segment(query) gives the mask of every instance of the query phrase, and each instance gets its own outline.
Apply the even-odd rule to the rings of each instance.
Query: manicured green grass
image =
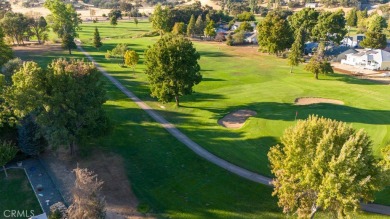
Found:
[[[234,175],[200,158],[171,136],[116,88],[106,80],[109,100],[104,106],[112,122],[112,129],[110,133],[92,141],[86,146],[85,150],[101,147],[109,151],[113,151],[123,156],[133,189],[142,204],[142,209],[148,209],[148,205],[158,217],[183,218],[283,218],[281,211],[276,204],[276,198],[271,196],[271,188],[250,182]],[[226,151],[232,150],[232,145],[241,145],[237,152],[250,154],[251,144],[258,144],[258,139],[247,138],[248,126],[254,126],[252,131],[262,131],[253,122],[261,117],[251,118],[243,129],[235,131],[223,129],[214,124],[227,110],[214,109],[219,116],[210,117],[212,108],[219,107],[225,102],[225,107],[229,107],[235,99],[230,98],[231,93],[223,94],[213,94],[214,90],[224,89],[228,90],[229,86],[242,85],[242,89],[229,92],[234,93],[238,92],[242,94],[246,88],[240,76],[248,77],[249,74],[255,74],[254,78],[266,78],[261,76],[262,69],[257,69],[259,64],[252,58],[244,54],[240,55],[242,60],[237,60],[238,55],[229,54],[226,49],[203,44],[197,44],[197,48],[202,54],[201,63],[205,80],[196,88],[197,94],[183,98],[183,107],[178,109],[172,104],[165,104],[166,110],[159,111],[187,134],[198,142],[205,137],[201,144],[209,149],[213,147],[227,147]],[[144,66],[140,65],[134,75],[130,69],[120,68],[117,64],[104,60],[104,54],[87,45],[84,47],[108,70],[131,90],[155,108],[160,109],[160,104],[150,98],[145,78],[142,72]],[[100,51],[104,51],[113,47],[118,43],[125,42],[140,53],[158,38],[142,38],[136,39],[107,40],[103,41],[105,45]],[[223,65],[230,65],[234,63],[241,69],[239,65],[247,61],[253,64],[246,72],[232,71]],[[263,171],[267,170],[266,157],[268,146],[256,151],[257,155],[263,156],[262,161]],[[280,59],[266,56],[265,60],[270,59],[268,68],[274,67]],[[353,218],[386,218],[381,216],[362,214]],[[52,57],[69,56],[63,53],[52,53],[46,62]],[[309,81],[314,80],[306,73],[305,75],[293,74],[297,77],[305,78]],[[257,86],[251,86],[259,99],[265,98],[256,90]],[[268,73],[271,82],[279,77],[281,73],[275,75]],[[84,57],[80,52],[76,52],[71,57],[80,58]],[[267,140],[274,144],[277,140],[277,135]],[[230,77],[222,78],[224,70],[229,72]],[[287,90],[280,94],[274,90],[275,96],[286,94]],[[280,120],[281,125],[285,122],[293,124],[293,121]],[[204,119],[203,127],[195,127]],[[319,214],[319,218],[329,218],[329,216]],[[241,102],[245,100],[246,96],[241,96]],[[208,140],[211,144],[203,145]],[[204,112],[205,118],[200,118]],[[260,86],[267,86],[263,82]],[[195,108],[188,108],[193,104]],[[288,66],[283,67],[288,71]],[[294,111],[291,116],[296,116]]]
[[[27,211],[31,217],[30,211],[33,211],[34,216],[42,213],[42,210],[36,197],[30,185],[26,175],[24,171],[20,169],[12,169],[7,171],[9,177],[5,178],[4,171],[1,171],[0,178],[0,218],[4,217],[4,211],[9,210]],[[6,215],[9,215],[8,212],[6,212]]]
[[[204,80],[195,87],[195,94],[181,98],[182,107],[178,108],[172,103],[162,104],[150,98],[145,75],[143,61],[143,51],[156,41],[158,37],[125,39],[113,39],[103,41],[104,45],[100,52],[88,45],[83,46],[100,64],[125,85],[177,126],[192,139],[213,153],[238,165],[271,177],[268,164],[267,153],[270,147],[278,143],[280,137],[285,129],[294,124],[295,115],[298,111],[298,119],[306,119],[311,113],[351,123],[356,129],[364,128],[372,138],[374,155],[379,155],[380,149],[389,143],[390,135],[388,131],[390,127],[390,102],[387,96],[388,86],[339,74],[325,76],[321,75],[319,80],[315,80],[312,74],[303,70],[303,66],[296,67],[293,74],[289,74],[289,67],[286,60],[269,55],[256,53],[248,55],[239,48],[225,46],[206,43],[194,43],[201,56],[200,63]],[[130,69],[121,67],[112,61],[105,60],[103,50],[112,49],[117,43],[126,43],[133,49],[141,54],[141,61],[137,67],[137,71],[134,75]],[[243,108],[255,110],[258,114],[248,120],[243,128],[236,130],[229,130],[218,125],[217,121],[229,112]],[[328,104],[322,104],[307,106],[297,106],[293,104],[295,98],[304,96],[331,98],[344,101],[345,105],[339,106]],[[390,204],[390,200],[380,199],[382,203]],[[88,31],[89,26],[85,26],[82,31]],[[246,48],[251,51],[256,48]],[[127,28],[132,29],[128,23]]]

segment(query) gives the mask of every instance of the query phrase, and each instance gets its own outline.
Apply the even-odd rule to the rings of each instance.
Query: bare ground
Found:
[[[313,104],[326,103],[340,105],[344,105],[344,102],[339,100],[329,99],[325,98],[311,97],[303,97],[299,98],[296,98],[295,101],[295,105],[309,105]]]
[[[218,120],[218,124],[224,127],[233,129],[237,129],[242,127],[245,123],[245,122],[248,118],[257,114],[256,112],[251,110],[246,109],[242,109],[228,114],[222,118],[223,119]]]
[[[152,218],[137,212],[137,207],[139,203],[131,188],[131,184],[127,177],[126,171],[122,157],[116,154],[96,150],[86,158],[83,158],[76,156],[70,158],[67,151],[48,152],[41,157],[47,164],[54,176],[57,186],[59,185],[61,192],[68,203],[71,201],[71,190],[74,184],[75,177],[72,170],[78,166],[81,168],[87,168],[98,174],[98,178],[104,181],[102,193],[105,197],[106,202],[107,218],[112,219],[143,218]]]

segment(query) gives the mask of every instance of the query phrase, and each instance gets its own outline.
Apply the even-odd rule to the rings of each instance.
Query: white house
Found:
[[[359,68],[374,70],[389,70],[390,68],[390,53],[383,50],[377,49],[373,50],[365,50],[361,51],[363,52],[346,54],[346,59],[342,59],[340,63],[355,66]]]
[[[306,3],[305,6],[307,8],[317,8],[318,7],[318,3]]]
[[[248,32],[250,33],[246,33],[245,36],[244,42],[252,44],[256,44],[258,43],[257,38],[257,33],[255,32]]]
[[[365,35],[363,34],[357,34],[357,35],[350,37],[346,37],[341,41],[341,45],[349,46],[350,47],[354,48],[358,48],[360,43],[365,37]]]

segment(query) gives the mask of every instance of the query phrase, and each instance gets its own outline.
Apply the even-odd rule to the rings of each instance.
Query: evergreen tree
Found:
[[[205,36],[211,38],[215,37],[216,35],[216,31],[214,27],[215,26],[214,21],[210,20],[210,21],[205,28],[204,33]]]
[[[176,22],[173,27],[172,30],[172,34],[180,35],[184,35],[186,32],[186,30],[184,22]]]
[[[199,35],[203,34],[204,27],[204,23],[202,17],[202,15],[199,15],[195,23],[195,33]]]
[[[324,57],[324,44],[322,41],[318,47],[317,52],[311,58],[309,62],[305,67],[305,69],[313,73],[314,74],[316,79],[318,79],[319,74],[324,74],[333,73],[333,69],[330,64]]]
[[[162,36],[164,32],[165,33],[170,31],[172,26],[171,25],[172,21],[171,17],[171,13],[170,9],[166,7],[164,8],[162,8],[161,4],[158,4],[155,8],[153,14],[151,18],[152,23],[152,27],[160,32],[160,36]]]
[[[303,39],[304,39],[303,35],[304,33],[303,28],[302,28],[297,31],[294,42],[292,45],[290,52],[288,56],[288,60],[290,67],[291,65],[290,73],[292,73],[293,66],[298,66],[300,62],[302,62],[303,53],[304,49],[304,44]]]
[[[71,55],[71,50],[73,49],[77,49],[77,46],[75,42],[74,41],[74,37],[73,35],[69,33],[65,33],[62,38],[62,46],[63,48],[68,50],[70,55]]]
[[[381,32],[374,32],[368,31],[370,32],[366,32],[365,37],[360,43],[360,46],[364,47],[362,48],[378,49],[382,49],[386,48],[387,44],[387,42],[386,35]]]
[[[348,26],[352,27],[356,27],[357,25],[358,18],[357,16],[357,12],[356,8],[353,8],[353,9],[349,11],[346,17],[346,21]]]
[[[193,14],[192,14],[189,22],[187,26],[187,35],[188,37],[192,37],[195,31],[195,18]]]
[[[139,22],[136,16],[134,19],[134,23],[135,23],[137,27]]]
[[[94,38],[93,43],[94,47],[98,49],[99,51],[99,49],[103,44],[102,45],[100,34],[97,27],[95,27]]]
[[[4,141],[0,141],[0,166],[2,166],[5,173],[6,177],[8,177],[7,170],[6,172],[5,165],[12,160],[15,156],[18,150],[12,142]]]
[[[30,114],[22,119],[19,126],[18,127],[18,145],[21,151],[26,154],[32,156],[37,156],[43,150],[45,143],[40,131],[38,124],[36,124],[35,120],[32,114]]]

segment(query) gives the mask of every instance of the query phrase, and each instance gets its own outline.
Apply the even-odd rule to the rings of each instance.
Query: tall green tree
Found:
[[[73,49],[77,49],[77,46],[74,40],[74,36],[70,33],[65,33],[64,35],[63,33],[62,40],[62,47],[67,50],[68,50],[70,56],[72,54],[71,51]]]
[[[29,115],[23,118],[18,126],[18,146],[22,152],[28,155],[33,156],[38,156],[42,151],[45,145],[45,142],[42,135],[41,136],[40,128],[36,122],[35,120],[35,116],[32,114]]]
[[[8,177],[8,175],[6,170],[5,165],[12,160],[15,156],[18,150],[12,142],[4,141],[0,141],[0,166],[2,166],[5,174],[7,179]]]
[[[316,212],[320,209],[327,212],[331,212],[339,218],[346,218],[359,209],[361,201],[372,201],[374,197],[374,192],[380,189],[379,181],[380,171],[371,149],[372,142],[368,135],[362,130],[357,131],[345,123],[316,116],[311,116],[306,120],[299,120],[296,125],[287,129],[281,138],[281,145],[277,145],[271,148],[268,157],[271,164],[271,170],[275,177],[273,184],[275,186],[273,194],[279,198],[278,204],[285,213],[296,213],[299,218],[313,218]]]
[[[383,29],[387,28],[387,23],[385,19],[381,16],[377,14],[374,14],[368,18],[367,22],[368,32],[382,32]]]
[[[305,8],[297,12],[287,18],[292,29],[295,33],[295,35],[297,31],[302,28],[304,32],[303,37],[303,41],[306,42],[310,40],[308,39],[311,39],[313,29],[317,23],[318,22],[319,12],[314,9],[310,8]]]
[[[358,18],[357,16],[357,12],[356,8],[352,8],[354,9],[351,9],[348,13],[346,17],[346,22],[348,26],[352,27],[356,27],[357,25]]]
[[[175,98],[177,107],[179,105],[179,96],[186,95],[193,93],[193,86],[200,83],[202,79],[198,62],[200,56],[194,47],[191,41],[181,36],[173,35],[164,36],[145,52],[145,60],[146,68],[145,72],[148,77],[152,97],[155,97],[164,102],[168,102]]]
[[[152,27],[160,32],[160,36],[161,36],[165,33],[170,32],[171,28],[171,24],[172,22],[171,17],[171,13],[169,8],[165,7],[163,8],[159,3],[155,8],[151,18],[152,23]]]
[[[32,113],[36,116],[36,121],[49,145],[53,147],[68,146],[72,154],[78,142],[87,137],[102,134],[102,130],[106,127],[107,121],[102,106],[106,100],[105,91],[101,78],[101,75],[92,63],[88,63],[78,60],[67,61],[63,59],[57,60],[53,60],[47,69],[43,69],[33,62],[26,62],[23,66],[13,77],[13,84],[4,94],[5,100],[11,107],[14,113],[18,118],[22,118]]]
[[[31,17],[29,21],[30,21],[30,25],[29,25],[33,34],[37,37],[38,43],[40,44],[46,40],[47,40],[48,36],[47,32],[48,28],[48,25],[45,18],[42,16],[38,17]]]
[[[116,27],[117,23],[118,25],[117,19],[118,21],[117,17],[113,16],[109,18],[110,20],[110,24],[115,27]]]
[[[319,15],[317,24],[315,26],[312,31],[312,34],[314,38],[318,41],[331,41],[335,43],[339,44],[342,39],[343,39],[347,32],[345,25],[346,22],[344,16],[344,12],[341,10],[334,12],[323,12]]]
[[[294,40],[293,37],[292,31],[287,21],[287,20],[281,18],[278,14],[272,12],[267,14],[267,16],[261,21],[259,23],[257,27],[258,33],[258,42],[260,50],[266,52],[273,54],[278,54],[288,48],[290,48]]]
[[[95,27],[94,37],[93,44],[95,48],[100,49],[98,48],[102,47],[103,43],[102,44],[101,39],[99,31],[97,27]]]
[[[386,35],[381,32],[374,32],[368,31],[370,32],[366,32],[365,37],[360,43],[359,45],[364,48],[377,49],[382,49],[386,48],[387,44],[387,42]]]
[[[304,31],[302,27],[301,29],[296,32],[296,34],[295,39],[288,56],[288,62],[291,67],[290,69],[290,73],[292,73],[293,66],[298,66],[300,62],[304,61],[303,60],[304,48],[304,43],[303,39]]]
[[[192,37],[194,35],[195,31],[195,18],[193,14],[192,14],[189,22],[187,26],[187,35],[188,37]]]
[[[210,38],[210,39],[215,37],[216,35],[216,31],[214,25],[215,27],[214,21],[210,20],[210,21],[207,25],[204,30],[204,34],[205,36]]]
[[[110,24],[115,27],[118,23],[118,19],[121,19],[122,18],[122,14],[120,10],[116,10],[114,9],[110,11],[108,15],[108,16],[110,20]]]
[[[4,17],[1,21],[0,25],[2,26],[4,32],[14,43],[15,44],[19,45],[24,44],[24,36],[29,35],[30,35],[30,22],[28,18],[24,15],[20,13],[7,12]]]
[[[82,21],[79,14],[76,11],[72,4],[66,4],[61,0],[46,0],[44,4],[45,7],[50,10],[51,14],[48,16],[48,20],[51,22],[51,26],[54,32],[56,32],[59,38],[66,41],[62,43],[64,48],[69,50],[69,53],[71,53],[71,49],[75,47],[74,40],[78,35],[77,31],[81,29],[80,25]]]
[[[4,36],[3,31],[1,27],[0,28],[0,67],[4,65],[5,63],[13,57],[12,49],[5,43],[4,39],[5,35]]]
[[[195,33],[199,35],[203,34],[204,29],[205,27],[204,22],[202,18],[202,15],[199,15],[197,18],[196,22],[195,23]]]
[[[315,79],[317,79],[318,81],[319,74],[329,74],[334,73],[333,70],[333,69],[330,64],[326,59],[324,56],[324,49],[325,47],[323,42],[321,42],[318,47],[316,52],[311,58],[309,62],[305,67],[305,70],[309,71],[315,75]]]

